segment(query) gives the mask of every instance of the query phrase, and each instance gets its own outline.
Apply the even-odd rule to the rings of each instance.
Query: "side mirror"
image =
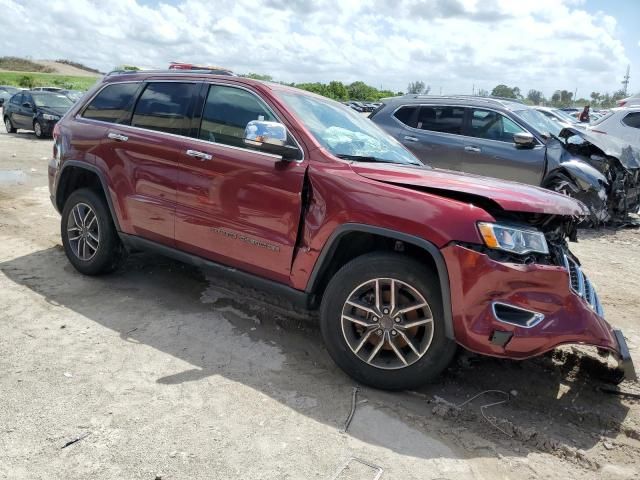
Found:
[[[25,108],[32,108],[32,107],[31,103],[27,102],[25,102],[21,105]]]
[[[527,148],[532,148],[535,144],[535,140],[532,134],[527,132],[522,132],[514,134],[514,142],[516,147]]]
[[[287,131],[285,126],[281,123],[270,121],[255,120],[248,122],[245,130],[243,140],[245,144],[256,148],[265,152],[280,155],[287,160],[298,158],[300,152],[298,148],[287,144]]]

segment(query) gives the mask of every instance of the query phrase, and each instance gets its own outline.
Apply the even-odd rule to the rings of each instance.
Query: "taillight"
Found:
[[[627,102],[625,101],[618,101],[618,107],[623,107]]]

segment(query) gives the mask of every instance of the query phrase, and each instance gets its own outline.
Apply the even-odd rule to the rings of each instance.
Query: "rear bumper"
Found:
[[[449,271],[452,306],[453,327],[456,341],[467,349],[483,354],[506,358],[523,359],[540,355],[564,344],[588,344],[610,351],[616,356],[627,378],[635,380],[635,373],[627,345],[621,332],[613,329],[604,318],[598,301],[589,303],[589,299],[576,293],[570,286],[569,272],[565,267],[544,265],[527,265],[496,262],[484,254],[458,245],[449,245],[442,250]],[[496,303],[532,312],[539,315],[529,323],[507,322],[496,314]]]

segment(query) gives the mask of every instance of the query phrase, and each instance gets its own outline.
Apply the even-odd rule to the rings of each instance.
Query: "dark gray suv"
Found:
[[[541,113],[519,102],[493,97],[407,95],[388,99],[369,118],[403,144],[427,165],[520,182],[545,187],[574,197],[582,201],[590,208],[594,224],[624,217],[629,213],[637,211],[640,204],[640,152],[604,135],[589,133],[553,122]]]

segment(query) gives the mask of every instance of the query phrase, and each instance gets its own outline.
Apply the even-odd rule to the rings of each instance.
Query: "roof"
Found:
[[[498,97],[488,97],[469,95],[448,95],[444,96],[436,95],[407,94],[406,95],[384,99],[388,103],[419,104],[427,101],[430,103],[443,103],[463,106],[467,105],[478,106],[485,106],[490,105],[496,107],[501,107],[510,110],[516,110],[529,107],[520,101],[513,99],[509,99]]]

